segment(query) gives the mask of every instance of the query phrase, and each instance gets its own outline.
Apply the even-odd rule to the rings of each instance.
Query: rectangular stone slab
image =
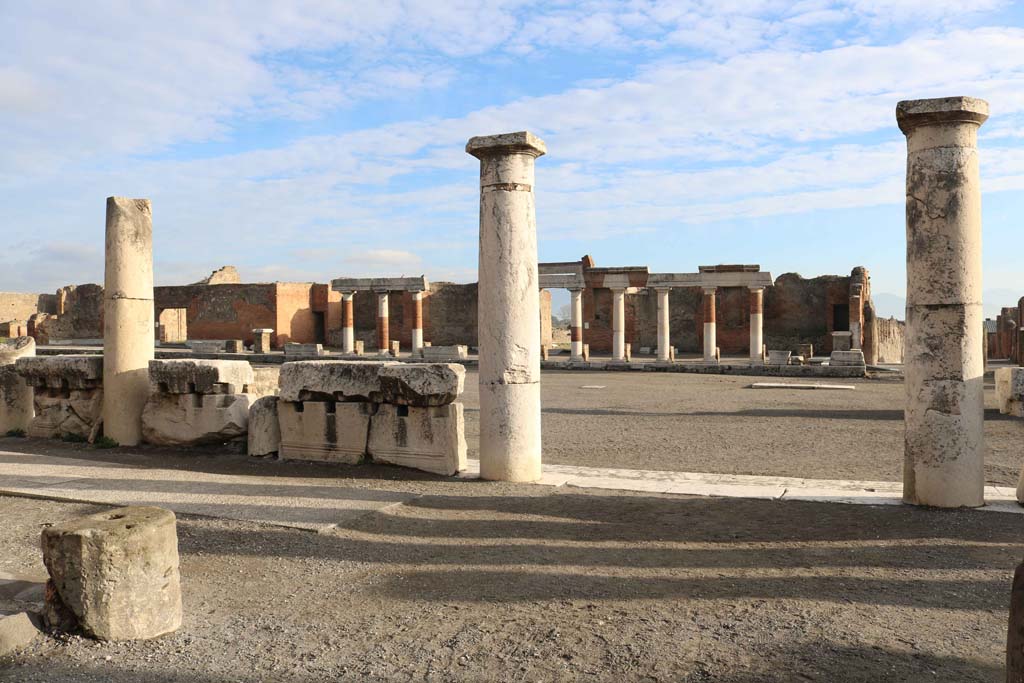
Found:
[[[103,357],[99,355],[68,355],[66,356],[44,356],[19,358],[15,363],[16,371],[23,376],[29,384],[35,387],[45,387],[57,389],[90,389],[102,386],[103,370]]]
[[[290,402],[282,400],[277,403],[280,432],[279,457],[284,460],[322,461],[349,464],[359,464],[365,457],[371,416],[376,406],[365,403],[342,403],[311,401],[303,402]]]
[[[187,360],[153,360],[149,362],[149,376],[151,393],[182,394],[235,394],[248,393],[248,387],[254,383],[254,370],[248,361],[222,360],[207,360],[189,359]]]
[[[247,435],[250,404],[250,396],[246,394],[181,394],[153,393],[147,401],[142,412],[142,435],[145,442],[153,445],[182,446],[221,444]]]
[[[460,402],[436,407],[407,407],[385,404],[379,406],[371,421],[368,451],[374,462],[399,465],[447,476],[453,475],[467,468],[467,447],[465,436],[463,406]]]

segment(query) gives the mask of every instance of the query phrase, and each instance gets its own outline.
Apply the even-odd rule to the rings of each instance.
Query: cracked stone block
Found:
[[[149,377],[151,393],[177,394],[239,394],[248,393],[248,387],[254,383],[254,371],[249,362],[233,360],[150,360],[149,365]]]
[[[375,403],[338,403],[331,401],[312,401],[294,402],[281,399],[278,403],[278,414],[281,438],[279,456],[282,460],[305,460],[357,464],[365,459],[371,417],[375,408]]]
[[[30,337],[19,337],[0,344],[0,435],[16,430],[26,431],[33,416],[33,390],[25,378],[16,370],[15,363],[19,357],[35,357],[35,341]]]
[[[70,389],[94,389],[102,386],[103,376],[103,357],[99,355],[69,355],[62,356],[22,357],[15,362],[16,369],[31,386],[39,388]]]
[[[304,344],[289,342],[284,345],[285,358],[319,357],[323,355],[323,348],[322,344]]]
[[[103,398],[103,389],[66,390],[41,388],[36,387],[33,392],[34,416],[26,430],[28,436],[38,438],[62,438],[68,436],[88,438],[102,414]]]
[[[247,451],[250,456],[263,456],[280,452],[281,434],[278,410],[278,396],[265,396],[253,402],[249,411],[249,418]]]
[[[379,372],[382,367],[399,363],[391,361],[298,361],[284,364],[281,369],[279,382],[281,400],[290,402],[323,400],[338,401],[362,401],[381,402],[381,389]]]
[[[406,363],[379,368],[378,374],[381,390],[381,403],[424,407],[445,405],[455,401],[464,391],[465,369],[461,364],[416,364]]]
[[[185,446],[223,443],[245,436],[248,429],[248,419],[251,400],[248,394],[151,394],[144,407],[142,414],[142,433],[144,442],[156,445]]]
[[[103,640],[121,641],[153,638],[180,628],[182,618],[176,521],[172,511],[154,507],[126,507],[74,519],[45,529],[42,533],[43,560],[50,577],[46,594],[46,617],[51,627],[66,630],[81,628],[87,635]]]
[[[462,403],[452,403],[441,406],[425,407],[390,405],[380,405],[370,421],[370,431],[368,451],[374,462],[398,465],[443,475],[453,475],[467,468],[467,449]]]
[[[862,350],[856,349],[857,350],[833,351],[830,356],[829,365],[835,367],[845,366],[854,367],[858,366],[862,367],[866,366],[865,358]]]

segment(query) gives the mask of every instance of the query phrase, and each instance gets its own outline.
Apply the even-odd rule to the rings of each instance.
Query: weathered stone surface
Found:
[[[465,368],[459,364],[397,364],[379,368],[378,374],[381,390],[380,402],[393,404],[423,407],[445,405],[457,400],[464,390]]]
[[[1024,561],[1016,566],[1011,587],[1006,652],[1006,683],[1024,683]]]
[[[241,279],[236,267],[230,265],[226,265],[214,271],[207,277],[194,284],[199,285],[239,284]]]
[[[303,344],[290,342],[285,344],[284,351],[286,358],[318,357],[323,355],[323,348],[321,344]]]
[[[379,374],[380,368],[399,363],[386,361],[297,361],[282,364],[280,376],[280,396],[283,401],[329,400],[336,401],[362,401],[381,402],[381,388]]]
[[[1019,417],[1024,417],[1024,367],[1004,367],[995,370],[995,389],[1000,412]]]
[[[5,657],[29,645],[42,634],[38,617],[23,611],[10,614],[0,614],[0,657]]]
[[[19,357],[35,357],[35,341],[30,337],[20,337],[0,344],[0,436],[10,431],[26,431],[33,416],[33,390],[24,377],[17,372],[14,364]]]
[[[256,353],[269,353],[271,350],[271,341],[274,330],[270,328],[258,328],[252,330],[254,339],[253,350]]]
[[[175,515],[170,511],[153,507],[126,507],[83,517],[44,529],[42,533],[43,559],[49,573],[51,590],[47,590],[47,617],[52,626],[67,627],[69,616],[89,635],[104,640],[128,640],[152,638],[175,630],[181,626],[182,614]]]
[[[449,346],[424,346],[421,350],[421,356],[426,360],[441,360],[464,359],[468,358],[468,347],[464,345],[453,345]]]
[[[255,366],[252,368],[254,376],[254,381],[249,387],[248,393],[255,398],[276,395],[278,391],[281,365],[273,365],[271,366]]]
[[[254,373],[252,367],[248,361],[187,359],[189,360],[153,360],[149,362],[150,393],[179,394],[235,394],[248,393],[248,389],[254,382]]]
[[[768,358],[765,364],[775,366],[788,365],[791,357],[791,352],[786,350],[768,350]]]
[[[847,351],[852,349],[852,333],[847,331],[832,332],[832,347],[834,351]]]
[[[248,432],[248,454],[252,456],[263,456],[279,452],[281,441],[281,433],[279,421],[278,406],[279,399],[275,396],[265,396],[253,402],[249,409]]]
[[[102,414],[103,396],[103,389],[74,389],[68,390],[37,388],[33,391],[34,415],[27,430],[28,436],[38,438],[61,438],[66,436],[89,437]]]
[[[370,421],[368,452],[375,462],[393,464],[418,469],[443,475],[452,475],[466,468],[466,443],[462,403],[453,403],[435,407],[408,407],[386,404],[380,405]]]
[[[245,353],[244,341],[240,339],[232,339],[230,340],[226,340],[225,345],[225,351],[228,353]]]
[[[248,394],[178,394],[152,393],[145,405],[142,415],[142,432],[144,441],[150,444],[176,446],[214,444],[222,443],[244,436],[248,429],[248,419],[251,400]]]
[[[193,352],[206,354],[213,353],[220,353],[225,351],[225,341],[219,340],[191,340],[185,343]]]
[[[830,366],[865,366],[866,364],[863,349],[845,350],[847,351],[835,350],[831,353],[829,362]]]
[[[282,400],[277,403],[281,437],[279,457],[285,460],[307,460],[357,464],[365,458],[371,417],[376,407],[369,403],[338,403],[326,401],[291,402]]]
[[[102,385],[103,371],[103,357],[96,355],[70,355],[64,356],[24,357],[18,359],[15,364],[17,370],[32,387],[62,389],[92,389]]]

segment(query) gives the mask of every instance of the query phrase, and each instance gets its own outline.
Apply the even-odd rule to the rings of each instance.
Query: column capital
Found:
[[[669,292],[673,289],[672,287],[664,286],[657,286],[652,288],[659,293],[665,292]]]
[[[526,154],[536,158],[547,153],[546,145],[542,139],[527,131],[522,131],[511,133],[473,137],[467,142],[465,152],[479,159],[491,156],[495,156],[515,154]]]
[[[953,97],[899,101],[896,108],[897,123],[901,131],[906,135],[921,126],[943,124],[971,124],[979,126],[986,121],[989,115],[989,105],[987,101],[973,97],[958,96]]]
[[[765,286],[761,285],[750,285],[752,286],[748,286],[748,289],[753,292],[763,292],[766,288]]]
[[[716,286],[702,286],[701,289],[705,295],[714,294],[718,291]]]

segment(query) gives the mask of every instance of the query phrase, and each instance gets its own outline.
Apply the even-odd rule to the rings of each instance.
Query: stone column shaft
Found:
[[[389,336],[389,329],[388,292],[377,292],[378,301],[377,322],[377,347],[379,352],[388,352],[390,343]]]
[[[703,354],[703,358],[705,362],[715,362],[717,342],[716,335],[716,307],[715,302],[716,292],[716,288],[703,288],[704,297],[703,302],[704,321],[703,326],[704,335]]]
[[[850,318],[849,325],[851,333],[851,349],[856,350],[862,348],[863,330],[863,316],[862,297],[858,295],[852,295],[849,302]]]
[[[149,200],[108,197],[106,212],[104,314],[104,361],[103,434],[124,446],[138,445],[142,438],[141,414],[149,393],[148,364],[154,357],[154,321],[151,205]]]
[[[980,179],[977,149],[977,130],[988,117],[988,104],[982,100],[958,97],[899,102],[896,119],[908,142],[906,186],[907,294],[905,373],[906,406],[905,419],[904,502],[939,507],[978,506],[983,504],[984,473],[983,464],[983,356],[980,335],[982,328],[981,213]]]
[[[514,481],[533,481],[541,477],[540,340],[537,327],[540,316],[537,239],[533,189],[535,159],[546,152],[544,142],[527,132],[470,138],[465,150],[480,160],[480,227],[478,313],[480,408],[480,472],[483,479]]]
[[[345,292],[341,295],[343,299],[342,304],[343,322],[342,329],[342,349],[345,354],[354,354],[354,292]]]
[[[570,334],[570,360],[577,361],[582,360],[583,354],[583,324],[582,301],[582,290],[578,289],[574,289],[569,291],[571,296],[570,315],[571,319]]]
[[[666,362],[670,360],[670,315],[669,298],[671,289],[666,288],[656,290],[657,298],[657,361]]]
[[[762,354],[763,346],[763,293],[764,289],[761,287],[751,287],[749,292],[750,306],[750,321],[749,326],[750,342],[749,356],[752,364],[758,364],[763,363],[763,358]]]
[[[412,315],[411,344],[412,353],[415,355],[423,348],[423,326],[422,305],[423,291],[415,291],[411,293],[412,297]]]
[[[621,361],[625,360],[625,290],[616,288],[611,290],[613,298],[612,305],[612,360]]]

